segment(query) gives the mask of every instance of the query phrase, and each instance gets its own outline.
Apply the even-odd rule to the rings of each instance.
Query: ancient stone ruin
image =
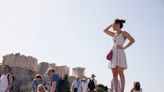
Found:
[[[49,64],[51,63],[44,62],[38,63],[38,61],[35,57],[22,55],[19,53],[15,53],[17,54],[11,54],[3,56],[3,60],[2,63],[0,67],[4,64],[9,65],[11,68],[10,72],[12,73],[15,78],[14,82],[14,86],[17,86],[13,89],[14,91],[12,92],[31,92],[32,85],[31,84],[31,83],[34,78],[35,74],[39,73],[42,74],[45,80],[48,80],[46,75],[45,73],[48,67],[52,67],[54,68],[56,73],[62,78],[64,78],[65,75],[69,75],[69,79],[71,83],[74,79],[75,81],[75,76],[77,76],[81,77],[81,78],[85,76],[84,72],[85,70],[85,68],[79,68],[81,67],[73,68],[73,76],[70,76],[69,73],[70,68],[66,66],[58,66],[54,63]],[[1,71],[0,73],[1,75]],[[3,68],[0,68],[1,69]]]

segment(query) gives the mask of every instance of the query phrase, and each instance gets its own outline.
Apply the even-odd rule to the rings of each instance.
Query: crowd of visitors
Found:
[[[77,76],[75,80],[71,83],[63,81],[63,79],[57,74],[56,73],[54,68],[50,67],[49,67],[46,72],[45,74],[46,74],[49,80],[48,82],[45,81],[43,77],[44,76],[40,74],[36,74],[34,78],[31,83],[31,88],[32,88],[31,92],[96,92],[97,80],[94,78],[97,77],[93,74],[92,73],[91,78],[89,78],[83,77],[85,78],[80,78]],[[9,71],[10,67],[7,65],[3,65],[2,69],[2,73],[0,77],[0,92],[14,92],[10,90],[14,89],[13,88],[14,77]],[[45,85],[49,84],[50,88],[49,88]],[[69,90],[64,90],[66,88]]]

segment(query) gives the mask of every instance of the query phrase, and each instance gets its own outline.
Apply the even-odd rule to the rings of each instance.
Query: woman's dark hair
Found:
[[[123,23],[125,23],[125,20],[119,19],[115,19],[114,23],[119,24],[120,24],[120,28],[124,27],[123,26]]]
[[[3,66],[8,68],[9,69],[10,68],[9,65],[3,65]]]
[[[134,86],[134,89],[137,91],[141,90],[140,89],[140,83],[138,82],[136,82]]]

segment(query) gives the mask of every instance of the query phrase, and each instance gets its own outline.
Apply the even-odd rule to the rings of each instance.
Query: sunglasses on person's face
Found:
[[[37,76],[36,78],[41,78],[41,76]]]

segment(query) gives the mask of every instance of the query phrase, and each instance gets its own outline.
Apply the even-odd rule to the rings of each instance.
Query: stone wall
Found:
[[[73,75],[74,76],[79,76],[77,77],[81,78],[85,77],[85,68],[80,67],[76,67],[72,69]]]
[[[5,64],[9,65],[13,67],[19,67],[27,69],[34,71],[37,71],[38,73],[39,69],[38,63],[37,59],[31,56],[20,55],[22,54],[18,53],[15,53],[17,54],[11,54],[4,56],[3,55],[3,59],[2,63]]]
[[[69,67],[65,66],[56,66],[55,69],[55,73],[56,73],[63,79],[65,75],[69,75]]]
[[[49,63],[45,62],[41,62],[39,67],[40,73],[40,74],[45,75],[46,72],[49,66]]]
[[[15,53],[17,54],[11,54],[4,56],[3,55],[3,59],[2,63],[8,65],[10,65],[12,67],[18,67],[34,71],[35,73],[39,73],[43,75],[45,75],[46,71],[48,68],[49,67],[53,67],[57,73],[58,74],[62,77],[66,74],[70,75],[69,74],[69,68],[65,66],[56,66],[56,64],[54,63],[41,62],[39,65],[37,59],[31,56],[20,55],[22,54],[18,53]]]
[[[15,67],[16,71],[13,75],[14,75],[16,80],[21,82],[19,83],[21,84],[20,87],[20,91],[23,92],[31,92],[31,87],[32,89],[31,83],[34,78],[35,74],[35,72],[31,70],[18,67]]]

